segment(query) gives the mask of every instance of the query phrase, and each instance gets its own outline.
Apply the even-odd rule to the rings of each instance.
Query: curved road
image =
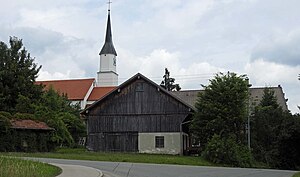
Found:
[[[36,158],[33,160],[37,160],[42,162],[51,163],[65,164],[78,165],[96,168],[102,170],[106,177],[291,177],[296,171],[279,170],[261,169],[239,168],[210,167],[196,166],[169,165],[153,164],[134,163],[112,162],[87,161],[79,160],[48,159],[45,158]]]

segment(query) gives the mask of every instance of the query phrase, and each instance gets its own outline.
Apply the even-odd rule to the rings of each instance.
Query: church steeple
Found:
[[[97,73],[97,85],[98,87],[111,86],[117,86],[118,84],[118,77],[116,65],[117,65],[116,58],[117,54],[115,49],[113,45],[112,38],[111,22],[110,17],[110,5],[111,1],[109,0],[108,4],[109,6],[108,11],[108,15],[106,31],[105,41],[103,46],[99,54],[100,56],[100,67],[98,72]]]
[[[113,55],[117,56],[117,54],[113,45],[112,38],[111,24],[110,15],[110,8],[108,11],[108,15],[107,24],[106,33],[105,42],[101,50],[99,55],[104,54],[115,54]]]

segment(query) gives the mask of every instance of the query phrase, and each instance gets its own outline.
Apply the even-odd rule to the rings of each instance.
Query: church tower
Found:
[[[97,73],[97,85],[98,87],[111,86],[117,86],[118,84],[118,75],[116,69],[116,58],[117,54],[113,45],[112,38],[112,34],[110,16],[110,7],[108,10],[108,17],[107,22],[106,33],[105,42],[99,54],[100,56],[100,68],[98,72]]]

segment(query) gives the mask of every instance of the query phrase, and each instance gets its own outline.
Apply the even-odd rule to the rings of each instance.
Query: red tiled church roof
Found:
[[[98,100],[111,91],[117,87],[94,87],[88,99],[88,101],[94,101]]]
[[[41,84],[46,86],[45,89],[49,89],[52,86],[54,90],[61,94],[67,94],[68,99],[71,100],[83,100],[85,96],[89,89],[92,85],[95,80],[96,79],[90,78],[92,79],[78,79],[66,80],[62,80],[42,81],[37,81],[36,84]]]
[[[46,123],[38,121],[28,120],[11,120],[12,128],[17,129],[23,129],[40,130],[53,130],[53,128],[50,128]]]

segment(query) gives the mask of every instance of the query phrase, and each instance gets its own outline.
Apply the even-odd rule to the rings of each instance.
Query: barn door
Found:
[[[106,132],[108,133],[104,133],[104,137],[105,151],[126,152],[137,152],[138,150],[138,133],[136,132]]]

